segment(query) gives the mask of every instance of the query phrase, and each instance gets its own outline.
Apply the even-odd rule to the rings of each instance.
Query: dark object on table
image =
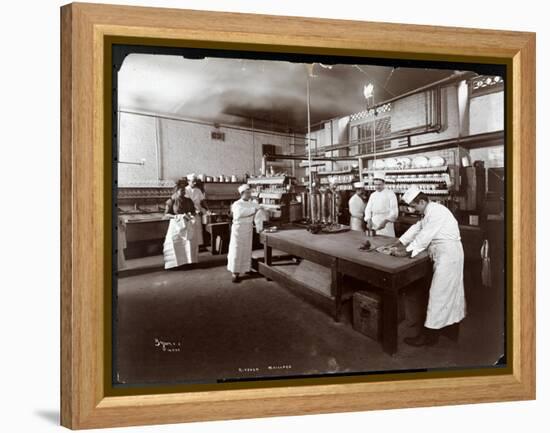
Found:
[[[327,234],[332,234],[346,232],[350,230],[350,227],[345,225],[336,223],[328,224],[314,223],[316,224],[310,224],[307,228],[308,231],[313,234],[318,234],[322,233]]]
[[[391,245],[384,245],[375,249],[377,251],[383,254],[390,255],[397,257],[406,257],[410,256],[410,253],[406,251],[406,247],[402,245],[401,246]]]
[[[322,232],[325,233],[329,233],[327,234],[335,233],[339,233],[346,232],[350,230],[350,227],[342,224],[336,223],[331,223],[333,224],[328,224],[324,226],[323,225]]]
[[[395,246],[397,247],[392,247],[391,251],[391,255],[397,257],[408,257],[410,254],[403,245],[402,247],[399,246]]]
[[[371,248],[371,242],[368,240],[367,240],[358,248],[361,250],[370,250]]]
[[[315,234],[316,234],[320,233],[323,227],[321,224],[310,224],[307,229],[310,233]]]

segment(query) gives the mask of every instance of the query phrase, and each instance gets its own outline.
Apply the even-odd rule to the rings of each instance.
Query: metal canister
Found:
[[[320,221],[320,195],[315,192],[311,193],[311,191],[308,195],[307,205],[308,211],[308,217],[312,223]]]
[[[308,219],[309,217],[309,204],[308,195],[305,191],[300,193],[302,208],[302,219]]]
[[[321,191],[320,194],[320,219],[323,223],[327,223],[327,195],[328,195],[326,191]]]
[[[330,191],[328,206],[329,223],[337,223],[336,206],[335,207],[336,196],[337,192]]]

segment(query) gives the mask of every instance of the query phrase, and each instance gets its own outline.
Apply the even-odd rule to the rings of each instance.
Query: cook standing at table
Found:
[[[377,234],[395,237],[394,224],[398,216],[399,212],[397,197],[394,192],[387,189],[385,183],[385,173],[381,172],[375,172],[373,178],[375,190],[370,196],[366,205],[364,215],[364,219],[368,226],[376,231]]]
[[[197,185],[197,175],[193,173],[186,176],[189,183],[185,190],[186,194],[186,197],[190,198],[193,202],[197,216],[196,217],[195,231],[194,238],[199,246],[203,245],[203,238],[202,219],[201,215],[208,210],[208,208],[205,195]]]
[[[232,221],[231,232],[228,255],[227,257],[228,261],[227,268],[232,274],[232,281],[238,284],[240,274],[251,271],[251,261],[253,237],[253,224],[257,213],[260,209],[260,205],[255,201],[251,200],[251,192],[248,184],[242,184],[238,189],[241,198],[231,205]]]
[[[163,247],[163,252],[165,269],[169,269],[198,262],[198,244],[194,238],[195,228],[197,221],[194,204],[190,198],[186,197],[186,191],[185,190],[188,185],[187,179],[183,178],[177,182],[173,195],[167,200],[164,218],[170,220]]]
[[[365,225],[363,220],[366,204],[366,192],[364,188],[364,182],[355,182],[353,185],[355,189],[355,194],[349,199],[348,206],[350,214],[350,224],[351,230],[360,231],[365,231]]]
[[[402,197],[403,201],[422,215],[422,219],[409,228],[399,239],[399,243],[406,246],[406,250],[414,257],[422,251],[428,248],[428,253],[433,262],[433,275],[429,292],[429,297],[424,327],[417,336],[406,338],[405,342],[410,345],[417,346],[433,345],[437,342],[440,334],[450,331],[458,337],[458,324],[465,317],[466,311],[463,279],[464,255],[458,223],[449,209],[438,203],[430,201],[428,197],[417,188],[410,188]]]

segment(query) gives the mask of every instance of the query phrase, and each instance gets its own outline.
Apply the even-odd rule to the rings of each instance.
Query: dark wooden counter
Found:
[[[395,239],[390,237],[382,236],[367,238],[362,232],[351,231],[335,234],[312,234],[303,229],[294,229],[271,233],[262,233],[261,241],[264,245],[264,261],[257,266],[262,275],[284,284],[292,284],[296,289],[309,290],[306,286],[294,281],[287,275],[278,270],[272,259],[273,248],[327,267],[331,269],[331,299],[334,305],[334,318],[338,321],[340,317],[342,298],[342,276],[347,275],[380,289],[382,298],[382,344],[385,351],[390,354],[396,353],[397,347],[398,304],[399,292],[432,272],[432,266],[425,251],[414,258],[389,256],[375,251],[367,252],[361,251],[357,248],[368,238],[375,247],[392,243]]]

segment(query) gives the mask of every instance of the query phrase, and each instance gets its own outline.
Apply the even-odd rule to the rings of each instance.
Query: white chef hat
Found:
[[[375,171],[373,175],[373,179],[378,179],[384,181],[385,181],[385,172],[381,171]]]
[[[358,181],[353,183],[353,187],[357,189],[362,188],[364,188],[365,183],[361,181]]]
[[[420,189],[416,187],[411,187],[403,194],[402,199],[407,205],[410,205],[413,200],[421,193]]]
[[[250,186],[247,184],[243,184],[239,186],[238,189],[239,194],[241,194],[245,191],[250,189]]]
[[[197,175],[194,173],[190,173],[192,174],[188,174],[187,177],[188,181],[191,181],[197,179]]]

